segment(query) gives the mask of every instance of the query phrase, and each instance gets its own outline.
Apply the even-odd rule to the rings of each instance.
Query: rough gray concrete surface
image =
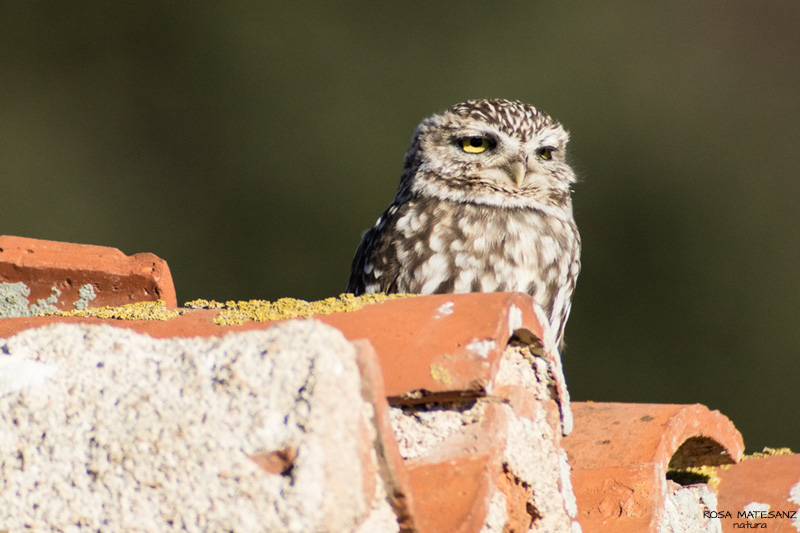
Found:
[[[507,503],[505,495],[497,489],[489,500],[488,510],[485,522],[479,533],[505,533],[508,520]]]
[[[390,418],[401,455],[404,459],[416,459],[424,456],[428,460],[435,460],[437,449],[444,445],[448,453],[450,449],[446,444],[449,439],[457,437],[465,431],[479,426],[487,404],[480,402],[429,404],[414,406],[394,407],[390,409]]]
[[[0,339],[0,480],[0,530],[111,531],[355,531],[361,524],[374,523],[393,531],[391,512],[383,498],[365,502],[362,465],[363,421],[369,419],[371,406],[362,400],[354,348],[337,330],[310,320],[284,322],[265,331],[231,334],[220,339],[157,339],[109,326],[53,325]],[[263,472],[248,455],[296,447],[294,466],[283,475]]]
[[[561,428],[552,426],[553,421],[549,420],[543,402],[556,399],[551,370],[546,361],[535,355],[525,345],[509,345],[504,352],[496,379],[496,385],[515,385],[524,387],[538,402],[531,418],[515,417],[510,407],[505,405],[509,419],[509,432],[503,456],[504,461],[512,475],[531,489],[530,503],[541,517],[534,522],[531,531],[543,533],[568,531],[579,532],[581,528],[576,520],[577,504],[571,484],[570,469],[566,455],[561,446]]]
[[[721,520],[718,518],[704,517],[704,510],[717,511],[717,498],[713,491],[705,484],[682,486],[670,481],[668,487],[664,502],[664,513],[659,520],[658,533],[722,533]]]

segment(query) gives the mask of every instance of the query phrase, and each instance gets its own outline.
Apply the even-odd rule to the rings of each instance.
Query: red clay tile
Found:
[[[545,334],[534,310],[532,297],[521,293],[472,293],[423,296],[390,301],[368,306],[358,311],[315,317],[341,330],[348,338],[367,338],[375,348],[380,360],[387,392],[393,404],[447,401],[492,394],[493,381],[510,336],[516,335],[531,343],[540,343]],[[564,432],[568,433],[572,426],[569,398],[558,353],[552,346],[546,346],[543,355],[548,361],[558,395]]]
[[[87,317],[40,316],[36,317],[7,318],[0,320],[0,337],[8,337],[26,329],[42,327],[54,323],[105,324],[144,333],[156,338],[220,336],[231,331],[254,329],[266,329],[275,323],[249,323],[248,326],[236,328],[222,328],[211,321],[219,314],[217,310],[195,310],[170,320],[122,320]]]
[[[515,385],[505,385],[495,388],[493,396],[501,398],[510,405],[513,410],[515,415],[534,420],[536,411],[543,406],[546,411],[548,421],[553,428],[559,423],[559,406],[555,400],[541,400],[534,397],[526,388]]]
[[[493,477],[490,473],[493,456],[484,453],[471,455],[447,462],[437,463],[420,463],[410,467],[412,483],[415,494],[419,496],[417,521],[420,527],[419,531],[434,533],[458,533],[479,532],[484,523],[488,506],[488,496]]]
[[[422,390],[432,393],[480,395],[490,383],[509,338],[516,331],[541,339],[542,329],[532,310],[532,298],[520,293],[475,293],[413,297],[369,305],[357,311],[312,317],[339,329],[350,340],[365,338],[373,345],[381,363],[387,395],[399,399],[409,394]],[[275,322],[249,322],[236,326],[218,326],[211,321],[220,313],[215,310],[194,310],[168,321],[132,320],[106,320],[76,317],[44,317],[14,318],[0,321],[0,336],[8,336],[27,328],[43,326],[53,322],[105,323],[138,331],[157,337],[188,336],[218,336],[233,331],[270,328]]]
[[[506,509],[507,519],[505,531],[520,532],[528,532],[533,523],[533,519],[530,514],[529,510],[530,506],[529,502],[532,497],[532,489],[527,484],[523,483],[511,473],[509,469],[505,466],[499,479],[498,488],[504,495],[506,499]]]
[[[370,343],[365,340],[352,341],[357,349],[357,362],[362,380],[362,397],[374,407],[372,425],[376,431],[373,446],[378,463],[378,471],[384,486],[390,504],[397,518],[401,531],[416,531],[414,503],[409,472],[399,452],[389,417],[389,409],[378,359]]]
[[[748,459],[726,469],[719,469],[718,504],[717,509],[720,514],[723,531],[740,531],[743,527],[734,525],[749,522],[754,527],[762,528],[754,524],[765,524],[766,530],[777,532],[795,532],[800,530],[800,454],[790,454]],[[741,516],[740,512],[747,513],[749,510],[752,514]],[[770,510],[774,515],[769,516]],[[766,511],[766,515],[759,511]]]
[[[0,236],[0,283],[24,283],[30,293],[26,295],[32,305],[41,300],[60,310],[69,311],[86,303],[89,307],[116,306],[135,302],[162,300],[170,307],[178,306],[170,272],[166,262],[150,253],[143,253],[127,256],[115,248],[58,242],[9,236]]]
[[[500,459],[505,442],[507,420],[501,406],[495,402],[486,406],[483,421],[474,430],[456,434],[439,445],[429,454],[419,459],[407,461],[416,507],[416,522],[420,531],[435,533],[464,532],[479,532],[485,522],[490,498],[502,475]]]
[[[677,467],[730,464],[738,460],[743,450],[742,436],[724,415],[700,405],[678,405],[595,403],[571,403],[576,425],[573,433],[563,440],[572,468],[572,481],[578,503],[579,521],[585,533],[609,531],[625,532],[654,531],[662,513],[666,488],[666,472],[669,465]]]
[[[532,310],[532,298],[519,293],[496,293],[492,294],[448,294],[394,300],[372,305],[351,313],[338,313],[318,318],[339,329],[349,338],[369,338],[380,358],[388,396],[398,399],[413,392],[424,390],[430,393],[472,392],[478,394],[486,390],[494,374],[508,340],[516,330],[528,329],[535,336],[541,338],[542,330]]]

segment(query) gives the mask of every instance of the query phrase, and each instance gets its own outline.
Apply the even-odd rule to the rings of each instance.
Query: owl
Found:
[[[577,178],[565,159],[568,134],[562,126],[545,113],[525,103],[500,99],[481,99],[459,103],[420,122],[405,158],[401,180],[393,202],[364,235],[354,257],[347,291],[356,295],[379,292],[429,294],[479,292],[524,292],[530,294],[547,316],[557,344],[563,347],[563,335],[580,267],[580,238],[573,216],[571,189]]]

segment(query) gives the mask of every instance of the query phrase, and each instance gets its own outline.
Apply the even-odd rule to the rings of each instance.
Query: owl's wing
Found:
[[[358,247],[352,263],[350,277],[346,292],[351,293],[358,296],[368,292],[380,292],[375,290],[368,291],[367,288],[372,288],[376,281],[371,272],[367,273],[366,265],[370,262],[370,257],[375,247],[374,230],[369,230],[363,235],[362,240]]]
[[[397,218],[397,208],[390,207],[378,220],[374,226],[368,231],[364,235],[353,260],[347,292],[357,295],[368,293],[393,293],[398,292],[397,283],[400,267],[397,257],[395,237],[395,222]]]

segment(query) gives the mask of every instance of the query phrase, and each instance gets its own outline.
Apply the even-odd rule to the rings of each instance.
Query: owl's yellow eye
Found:
[[[471,136],[467,137],[461,138],[459,142],[461,147],[464,152],[476,154],[481,153],[492,147],[493,143],[490,138],[482,136]]]
[[[544,160],[551,160],[552,158],[552,153],[555,149],[551,147],[543,147],[536,150],[536,153],[538,157]]]

